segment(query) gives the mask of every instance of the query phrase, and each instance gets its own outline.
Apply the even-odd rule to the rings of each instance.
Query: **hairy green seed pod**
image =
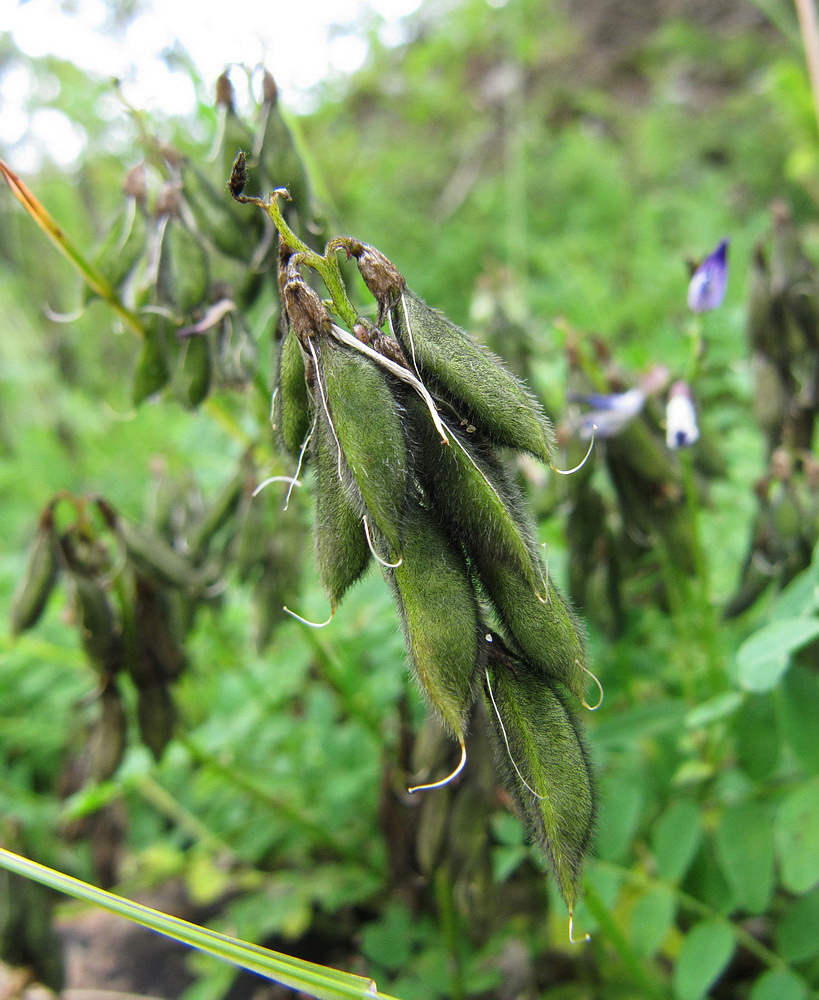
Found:
[[[115,609],[103,587],[94,579],[81,573],[75,573],[72,577],[76,616],[83,648],[92,666],[104,676],[114,676],[125,664],[125,649],[122,627]]]
[[[478,346],[459,328],[408,289],[391,312],[392,327],[410,364],[416,366],[429,387],[447,397],[460,414],[496,444],[531,453],[547,464],[551,464],[554,439],[552,426],[536,399],[519,379],[503,367],[499,359],[484,348]]]
[[[463,738],[469,713],[481,678],[481,651],[486,644],[479,641],[482,633],[478,603],[463,557],[430,512],[416,503],[410,506],[405,526],[401,564],[388,572],[395,589],[414,672],[423,694],[450,733],[459,738]]]
[[[491,682],[485,685],[486,700],[495,738],[497,760],[507,784],[518,800],[533,839],[545,853],[559,889],[571,913],[580,888],[583,863],[590,850],[596,811],[594,782],[590,758],[576,721],[556,690],[533,671],[522,668],[518,670],[493,663],[488,672]]]
[[[416,472],[439,518],[451,535],[459,540],[470,554],[480,551],[485,559],[498,559],[519,570],[537,593],[546,596],[546,586],[539,557],[520,492],[512,482],[495,454],[457,429],[447,428],[451,446],[443,447],[426,409],[416,395],[408,396],[404,402],[411,423],[412,451]]]
[[[44,610],[58,579],[59,569],[51,512],[48,508],[41,520],[36,534],[28,553],[27,563],[23,575],[12,600],[10,616],[11,635],[16,636],[36,625]]]
[[[176,710],[169,691],[164,684],[155,684],[138,690],[137,715],[141,739],[151,752],[155,759],[159,761],[165,748],[172,737],[176,719]]]
[[[315,547],[320,577],[334,611],[345,593],[365,572],[369,564],[371,555],[364,528],[361,504],[351,497],[350,493],[338,471],[338,449],[325,414],[319,408],[317,420],[315,449],[317,475],[316,492]]]
[[[566,686],[573,694],[582,699],[584,688],[584,670],[586,659],[582,627],[555,585],[548,580],[548,600],[540,600],[527,579],[520,571],[497,560],[486,559],[481,553],[472,553],[480,581],[496,610],[510,643],[532,667],[549,678]]]
[[[372,361],[355,350],[337,343],[329,337],[323,337],[319,344],[325,389],[333,429],[352,478],[375,525],[387,539],[395,554],[401,554],[401,527],[408,476],[406,447],[398,405],[385,379],[384,372]]]
[[[286,333],[279,345],[275,396],[273,410],[274,428],[286,451],[297,460],[310,429],[311,419],[311,401],[306,382],[305,362],[298,338],[292,326],[288,326]]]

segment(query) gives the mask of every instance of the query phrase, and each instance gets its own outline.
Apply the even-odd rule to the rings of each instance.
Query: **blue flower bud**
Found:
[[[723,239],[714,251],[705,258],[691,277],[688,290],[688,307],[695,312],[705,312],[719,307],[723,301],[727,284],[727,257],[728,239]]]

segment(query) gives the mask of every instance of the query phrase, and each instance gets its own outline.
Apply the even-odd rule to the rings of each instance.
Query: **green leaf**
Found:
[[[715,835],[716,850],[720,865],[733,894],[735,906],[750,913],[762,913],[770,903],[774,885],[774,847],[770,809],[752,802],[743,802],[727,808],[722,813]]]
[[[819,772],[819,741],[815,736],[816,719],[819,718],[819,676],[797,666],[786,675],[781,691],[781,720],[783,739],[803,765],[813,772]]]
[[[671,889],[663,886],[646,891],[637,901],[631,914],[631,938],[634,949],[641,957],[649,958],[656,953],[673,923],[676,912],[676,899]]]
[[[770,969],[761,975],[753,985],[748,1000],[805,1000],[808,994],[808,986],[804,980],[790,969]]]
[[[788,905],[776,929],[777,951],[789,962],[802,962],[811,958],[819,953],[819,935],[816,930],[819,926],[819,888],[796,900]]]
[[[681,800],[670,805],[654,824],[652,838],[652,846],[658,875],[664,880],[675,881],[681,878],[686,872],[699,846],[702,836],[699,808],[692,800]]]
[[[374,992],[375,984],[371,980],[295,958],[206,929],[100,889],[0,848],[0,866],[71,896],[85,900],[106,910],[124,917],[179,942],[195,948],[320,1000],[340,1000],[347,998],[366,1000],[384,995]]]
[[[743,703],[743,695],[739,692],[724,692],[696,706],[688,712],[685,718],[685,724],[687,728],[699,728],[727,717],[736,712]]]
[[[786,796],[777,812],[774,831],[777,857],[781,868],[781,876],[784,887],[792,892],[801,894],[813,888],[819,879],[819,780],[815,780],[796,789]]]
[[[614,862],[622,861],[627,854],[640,819],[644,801],[645,781],[641,771],[631,768],[621,768],[606,775],[601,782],[600,792],[601,798],[601,821],[596,844],[596,853],[600,858]]]
[[[737,654],[737,661],[740,685],[746,690],[760,692],[772,689],[778,682],[790,663],[790,655],[819,636],[819,619],[808,619],[794,617],[774,622],[762,628],[743,643]]]
[[[694,926],[684,939],[674,970],[672,979],[674,995],[679,1000],[699,1000],[719,976],[729,962],[735,947],[734,937],[729,927],[719,921],[703,921]]]
[[[768,694],[747,696],[736,720],[736,754],[738,763],[744,772],[755,781],[761,782],[768,778],[777,767],[781,752],[781,742],[774,696]]]
[[[813,614],[819,607],[819,553],[815,553],[813,563],[789,583],[776,598],[769,611],[769,617],[773,620]]]
[[[367,925],[362,932],[361,946],[364,956],[389,970],[398,970],[405,966],[410,959],[412,936],[412,930],[410,916],[407,908],[399,903],[389,907],[384,911],[381,919]]]

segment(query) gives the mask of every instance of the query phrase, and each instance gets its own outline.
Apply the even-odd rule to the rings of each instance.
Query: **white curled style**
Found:
[[[373,556],[379,564],[387,568],[397,568],[401,566],[403,562],[403,557],[399,558],[398,562],[394,563],[389,562],[381,557],[376,551],[373,544],[368,522],[368,519],[365,515],[362,519],[368,546]]]
[[[333,324],[330,329],[334,337],[340,342],[358,351],[382,366],[392,374],[412,387],[423,399],[429,411],[443,444],[449,444],[449,439],[446,434],[439,414],[431,395],[423,384],[410,370],[390,359],[380,354],[337,325]]]
[[[494,710],[501,728],[509,758],[521,782],[532,795],[538,800],[543,801],[546,797],[535,792],[527,782],[520,771],[512,755],[511,749],[505,728],[492,691],[488,670],[485,670],[485,674],[487,686]]]
[[[465,744],[463,738],[460,738],[461,753],[461,757],[459,762],[455,769],[446,777],[436,782],[409,787],[407,793],[412,794],[418,791],[434,789],[445,786],[457,777],[461,772],[465,766],[467,757]]]

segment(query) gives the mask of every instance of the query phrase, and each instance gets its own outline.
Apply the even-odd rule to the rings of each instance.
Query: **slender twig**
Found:
[[[817,126],[819,126],[819,26],[815,4],[815,0],[795,0],[795,6],[797,12],[814,102],[814,109],[817,119]]]

